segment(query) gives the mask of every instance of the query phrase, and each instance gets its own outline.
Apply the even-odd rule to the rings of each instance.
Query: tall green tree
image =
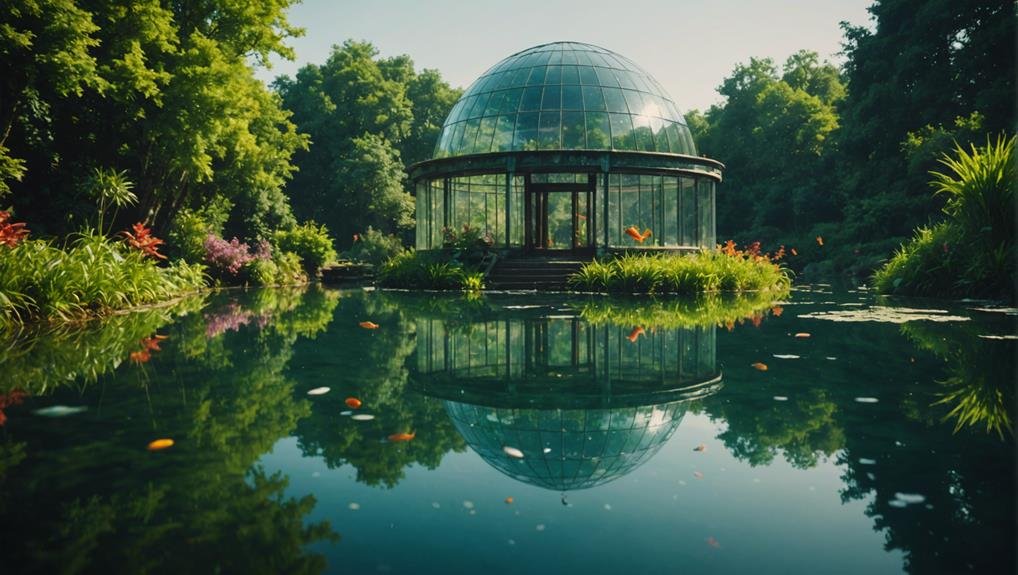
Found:
[[[461,93],[443,81],[439,73],[433,70],[415,71],[412,60],[406,55],[379,59],[377,48],[366,42],[348,41],[335,47],[326,62],[320,65],[309,64],[300,69],[294,78],[281,77],[273,84],[302,133],[308,133],[313,143],[309,150],[296,154],[295,161],[300,169],[287,189],[297,215],[324,223],[338,235],[340,247],[350,245],[353,235],[371,226],[387,233],[399,233],[407,237],[413,225],[413,204],[404,174],[406,165],[429,158],[444,118]]]
[[[83,178],[97,166],[126,170],[140,199],[137,210],[123,217],[145,219],[162,229],[180,208],[205,202],[210,196],[228,197],[238,208],[231,220],[234,233],[250,237],[263,234],[265,228],[292,223],[293,218],[281,189],[293,170],[289,157],[306,143],[282,109],[278,98],[253,77],[253,66],[265,62],[270,53],[293,57],[284,40],[301,32],[287,23],[285,12],[293,0],[275,0],[253,4],[220,1],[163,4],[157,0],[60,2],[55,0],[39,0],[15,15],[18,34],[2,33],[0,50],[31,56],[37,62],[12,90],[22,95],[20,101],[0,104],[0,108],[16,110],[5,144],[12,156],[23,160],[24,178],[12,185],[14,207],[39,231],[61,233],[83,224],[90,208],[81,195]],[[19,37],[23,46],[26,38],[56,55],[36,54],[32,45],[19,51]],[[61,35],[48,32],[56,22],[72,22]],[[53,66],[51,62],[67,62],[66,67]],[[61,40],[44,39],[47,32]]]
[[[840,107],[842,126],[839,135],[840,156],[839,189],[852,235],[863,238],[910,235],[912,228],[936,216],[941,205],[928,196],[925,169],[916,177],[908,177],[910,164],[927,163],[948,149],[927,149],[922,158],[901,152],[911,133],[920,132],[926,127],[951,129],[957,118],[969,118],[974,112],[981,115],[982,134],[1015,130],[1015,80],[1016,6],[1008,0],[972,0],[960,3],[949,0],[876,0],[869,10],[875,23],[873,27],[842,25],[845,33],[844,50],[847,59],[844,70],[850,90]],[[963,130],[956,134],[963,146],[971,133]]]
[[[726,102],[712,107],[704,115],[694,110],[686,115],[701,152],[722,159],[726,165],[725,182],[718,198],[718,237],[732,237],[742,243],[758,240],[772,243],[807,234],[815,223],[835,219],[839,214],[832,200],[827,155],[832,145],[831,134],[839,127],[835,106],[845,93],[838,71],[832,64],[820,61],[816,53],[804,51],[791,55],[780,72],[772,60],[752,58],[747,64],[740,64],[718,89]]]

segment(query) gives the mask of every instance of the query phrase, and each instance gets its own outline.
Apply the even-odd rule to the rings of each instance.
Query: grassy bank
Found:
[[[985,147],[972,147],[970,152],[957,146],[953,156],[945,156],[940,160],[947,170],[932,173],[934,193],[947,198],[943,209],[946,219],[934,225],[917,229],[912,239],[901,246],[891,259],[874,274],[874,285],[880,293],[940,297],[976,296],[1014,300],[1016,284],[1015,247],[1015,183],[1018,179],[1015,162],[1015,138],[998,137],[995,142],[988,139]]]
[[[21,239],[0,245],[0,326],[36,321],[53,322],[66,322],[107,315],[116,310],[164,301],[205,288],[204,266],[178,262],[161,266],[153,255],[158,253],[151,243],[141,242],[142,247],[124,241],[112,240],[98,233],[86,231],[78,235],[66,246],[59,247],[48,241]]]
[[[690,255],[644,254],[626,254],[610,259],[590,262],[570,278],[569,284],[573,289],[590,292],[625,293],[665,293],[688,294],[723,291],[735,292],[758,291],[778,291],[787,289],[791,284],[790,272],[779,263],[784,254],[780,251],[773,255],[760,252],[758,243],[739,251],[731,241],[723,247],[714,251],[704,250]]]
[[[476,291],[483,289],[483,273],[475,266],[462,263],[441,252],[429,252],[407,251],[391,258],[382,265],[378,273],[378,281],[383,287],[413,289],[453,290]]]

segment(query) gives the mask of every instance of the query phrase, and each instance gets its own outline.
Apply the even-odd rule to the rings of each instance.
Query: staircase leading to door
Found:
[[[589,260],[573,256],[517,256],[497,261],[485,281],[486,289],[499,290],[531,290],[554,291],[567,289],[567,278],[578,270]]]

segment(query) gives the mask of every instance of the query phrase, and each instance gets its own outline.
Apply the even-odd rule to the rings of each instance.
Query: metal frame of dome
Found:
[[[417,249],[443,248],[446,230],[459,230],[464,224],[489,234],[496,248],[540,252],[559,249],[575,252],[601,252],[618,248],[696,249],[715,245],[714,216],[715,188],[724,167],[721,163],[698,155],[679,110],[658,83],[629,59],[599,47],[573,42],[554,42],[515,53],[492,67],[468,88],[449,114],[436,144],[435,158],[409,167],[417,203]],[[630,227],[653,230],[650,238],[638,239],[625,231]]]

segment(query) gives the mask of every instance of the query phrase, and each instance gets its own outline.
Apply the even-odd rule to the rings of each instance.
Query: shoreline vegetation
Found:
[[[1006,138],[1002,134],[992,141],[988,136],[984,147],[972,145],[969,151],[956,144],[953,155],[944,154],[939,161],[947,170],[943,172],[931,172],[934,178],[930,183],[935,195],[944,197],[946,202],[942,210],[946,219],[933,225],[917,227],[912,239],[902,244],[891,259],[874,273],[873,284],[880,293],[944,298],[961,297],[989,297],[1015,301],[1017,283],[1015,257],[1015,188],[1018,177],[1016,168],[1015,137]]]

